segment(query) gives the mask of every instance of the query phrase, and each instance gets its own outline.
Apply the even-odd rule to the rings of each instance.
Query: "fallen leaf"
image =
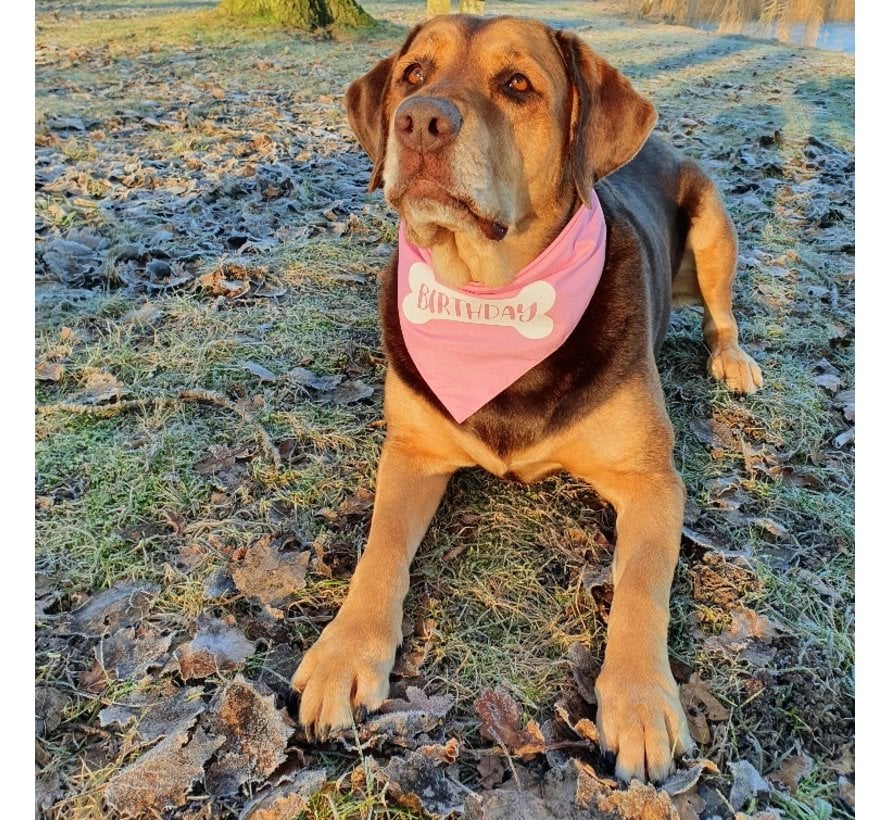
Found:
[[[327,777],[325,769],[302,770],[289,782],[280,782],[275,787],[260,793],[246,805],[239,816],[239,820],[290,820],[301,815],[308,810],[310,798],[324,787]]]
[[[348,405],[359,402],[372,396],[374,391],[373,387],[366,384],[360,380],[349,380],[341,384],[329,391],[323,393],[319,397],[322,401]]]
[[[702,712],[702,706],[708,721],[720,722],[728,720],[730,716],[729,710],[713,695],[707,682],[703,681],[700,672],[694,672],[688,682],[679,686],[681,703],[687,710],[692,710],[697,713]]]
[[[855,760],[852,743],[844,745],[840,755],[826,765],[840,775],[850,775],[854,773],[855,769]]]
[[[838,784],[839,794],[841,798],[851,809],[855,810],[855,784],[845,776],[840,776],[838,779]]]
[[[199,687],[178,688],[170,684],[162,690],[149,692],[135,692],[125,697],[120,703],[106,707],[99,712],[99,722],[102,727],[115,726],[125,728],[131,721],[135,723],[134,739],[138,745],[147,745],[161,738],[183,734],[193,726],[199,715],[205,711],[206,705],[201,696],[203,690]]]
[[[255,646],[234,623],[234,619],[230,616],[225,620],[199,617],[196,635],[191,641],[182,645],[176,649],[174,654],[183,680],[201,679],[224,672],[240,668],[246,659],[254,654]]]
[[[505,775],[509,769],[508,764],[502,756],[497,754],[484,754],[480,758],[476,768],[480,776],[480,784],[485,790],[489,790],[502,783]]]
[[[417,752],[420,756],[430,761],[435,765],[450,765],[456,762],[459,755],[460,747],[459,741],[455,738],[449,738],[445,744],[429,744],[418,747]]]
[[[163,635],[151,629],[144,630],[131,627],[126,627],[115,632],[111,637],[104,640],[95,648],[96,658],[104,667],[110,677],[119,680],[133,679],[138,681],[144,678],[152,667],[162,666],[167,657],[169,648],[172,641],[172,635]]]
[[[71,633],[93,638],[114,632],[123,627],[133,625],[147,614],[159,590],[156,585],[143,582],[128,584],[118,584],[95,595],[71,614],[68,628]]]
[[[839,376],[832,373],[822,373],[813,378],[814,383],[821,387],[822,387],[833,393],[837,393],[843,385],[844,383],[843,379]]]
[[[183,805],[194,782],[203,775],[205,762],[223,745],[224,738],[211,736],[199,727],[192,738],[188,739],[188,731],[184,730],[167,738],[141,756],[133,763],[111,777],[105,789],[105,798],[111,808],[122,814],[141,816],[152,816]]]
[[[704,640],[704,644],[707,649],[734,653],[742,651],[752,639],[768,641],[781,636],[782,632],[770,619],[763,615],[759,615],[752,610],[743,607],[732,612],[732,622],[729,628],[720,634],[710,636]]]
[[[278,376],[267,368],[257,363],[247,360],[243,360],[238,364],[243,368],[259,378],[261,382],[272,382],[277,381]]]
[[[71,696],[47,685],[38,685],[35,689],[35,701],[36,735],[40,737],[46,737],[56,730],[63,721],[64,710],[72,704],[73,700]]]
[[[601,664],[589,649],[578,641],[570,646],[567,655],[570,667],[580,695],[588,704],[596,705],[595,682],[600,672]]]
[[[40,362],[35,369],[35,376],[38,381],[51,381],[56,382],[60,380],[64,373],[64,369],[61,364],[48,362]]]
[[[730,804],[737,812],[759,793],[767,793],[771,790],[769,785],[749,761],[744,760],[728,763],[732,775],[733,781],[729,797]]]
[[[290,384],[300,387],[308,387],[314,390],[323,392],[332,390],[343,381],[344,376],[339,374],[327,375],[319,375],[308,369],[301,367],[296,367],[289,371],[285,377]]]
[[[239,673],[232,682],[216,696],[210,710],[204,716],[208,730],[224,739],[213,761],[207,769],[205,784],[208,794],[219,797],[235,794],[246,781],[259,782],[269,776],[285,759],[285,747],[294,729],[283,712],[275,707],[275,694],[262,692]]]
[[[425,812],[435,818],[444,818],[461,811],[466,793],[465,788],[450,778],[442,766],[415,752],[409,751],[405,757],[393,756],[384,768],[373,758],[369,759],[370,769],[376,780],[387,789],[387,794],[392,794],[398,804],[416,813]]]
[[[666,792],[657,790],[650,784],[643,784],[638,781],[632,781],[626,790],[617,790],[599,798],[596,805],[601,812],[617,812],[621,818],[629,820],[668,820],[671,816],[672,803],[670,796]]]
[[[800,780],[813,770],[813,761],[806,753],[802,755],[786,758],[780,767],[767,775],[767,779],[776,784],[783,786],[793,795],[796,791]]]
[[[310,551],[295,552],[291,551],[283,551],[272,543],[272,539],[268,535],[262,537],[248,547],[241,562],[231,564],[231,575],[236,586],[242,594],[257,601],[264,606],[269,613],[280,618],[283,614],[279,608],[284,604],[296,593],[305,587],[305,577],[310,557]]]
[[[122,323],[133,324],[152,324],[164,315],[164,309],[154,301],[145,301],[139,308],[131,310],[124,314],[120,320]]]
[[[76,397],[76,401],[90,405],[101,405],[115,402],[127,393],[127,388],[113,375],[104,371],[91,370],[88,374],[83,389]]]
[[[520,724],[520,708],[504,689],[485,689],[474,703],[474,708],[482,721],[480,732],[482,736],[499,744],[509,752],[524,757],[543,753],[546,749],[546,742],[537,723],[530,719],[523,730]]]
[[[427,745],[429,741],[427,734],[440,725],[455,701],[452,697],[436,695],[429,696],[417,687],[409,686],[406,690],[406,699],[391,699],[384,701],[377,713],[369,717],[357,727],[359,743],[364,747],[381,747],[385,742],[412,749],[419,745]],[[346,748],[354,749],[356,734],[350,729],[339,733],[338,737]]]

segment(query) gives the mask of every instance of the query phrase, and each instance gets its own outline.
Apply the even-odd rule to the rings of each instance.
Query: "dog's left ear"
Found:
[[[419,24],[409,34],[400,51],[382,60],[365,75],[351,84],[347,91],[344,101],[351,127],[357,138],[374,163],[368,190],[372,191],[381,185],[386,148],[389,114],[389,93],[392,66],[400,56],[404,54],[421,27]]]
[[[630,161],[641,149],[658,119],[653,105],[634,90],[628,79],[595,53],[575,35],[560,30],[555,33],[556,43],[562,55],[573,97],[570,142],[570,156],[573,180],[582,201],[589,206],[592,188],[596,182]]]

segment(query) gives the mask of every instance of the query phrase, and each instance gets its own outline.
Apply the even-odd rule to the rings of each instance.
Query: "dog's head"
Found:
[[[350,86],[345,100],[352,129],[373,161],[370,189],[383,185],[386,200],[399,212],[412,243],[431,249],[436,270],[456,286],[472,280],[492,285],[504,285],[548,244],[570,216],[579,199],[588,203],[594,183],[630,160],[640,150],[656,120],[654,108],[631,88],[629,81],[572,34],[554,31],[541,23],[506,17],[486,19],[455,15],[436,18],[414,29],[398,52],[378,63],[370,72]]]

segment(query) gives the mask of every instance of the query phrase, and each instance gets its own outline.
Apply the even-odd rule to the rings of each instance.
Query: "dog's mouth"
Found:
[[[509,226],[497,218],[481,213],[477,204],[471,200],[457,195],[448,190],[444,185],[426,176],[418,174],[400,186],[397,191],[388,198],[393,207],[398,211],[406,198],[419,201],[431,200],[464,213],[477,225],[485,237],[493,241],[502,241],[509,231]]]

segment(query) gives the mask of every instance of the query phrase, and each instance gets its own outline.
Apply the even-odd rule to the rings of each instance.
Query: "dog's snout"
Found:
[[[456,106],[445,98],[431,97],[411,97],[403,102],[397,110],[395,120],[397,137],[404,146],[420,153],[429,153],[437,151],[451,143],[459,133],[462,125],[462,118]]]

